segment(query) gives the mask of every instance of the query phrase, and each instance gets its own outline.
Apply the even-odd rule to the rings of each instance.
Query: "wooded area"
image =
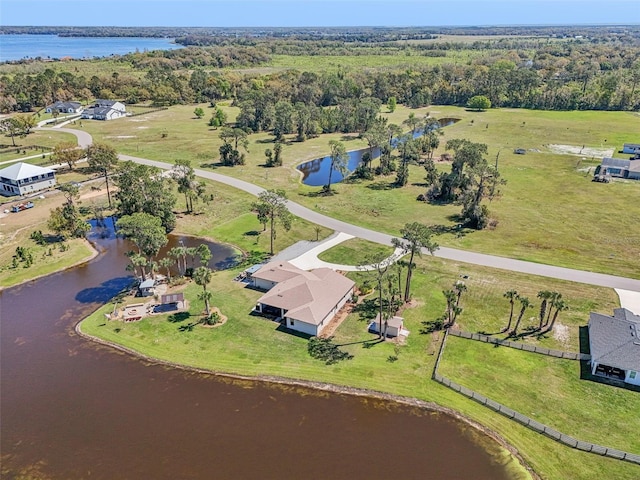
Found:
[[[640,108],[640,26],[603,27],[515,27],[436,29],[273,29],[266,31],[247,29],[193,29],[175,40],[188,47],[174,50],[139,52],[85,62],[111,62],[114,72],[89,76],[69,67],[67,62],[25,59],[0,65],[0,112],[38,109],[57,100],[119,99],[128,104],[146,103],[168,105],[231,99],[241,105],[251,102],[255,118],[244,121],[252,130],[271,128],[276,104],[283,102],[294,106],[300,102],[311,109],[338,106],[349,108],[364,101],[387,103],[391,99],[414,108],[431,104],[466,105],[473,96],[486,95],[492,106],[557,110],[635,110]],[[0,33],[51,33],[102,36],[111,35],[168,36],[172,29],[131,29],[89,28],[1,27]],[[334,57],[338,66],[348,57],[356,61],[329,71],[271,66],[276,57],[280,63],[302,57],[317,58]],[[381,67],[368,65],[372,58],[384,59]],[[27,63],[28,69],[16,68]]]

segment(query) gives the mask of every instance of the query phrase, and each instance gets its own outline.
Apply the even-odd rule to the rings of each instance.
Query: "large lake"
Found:
[[[101,254],[89,263],[0,292],[0,401],[2,478],[57,479],[168,479],[390,479],[440,479],[508,480],[508,476],[499,459],[490,455],[486,449],[496,451],[493,441],[452,418],[382,401],[272,386],[263,383],[232,381],[210,375],[193,373],[137,360],[112,348],[103,347],[78,336],[72,327],[130,281],[125,270],[127,242],[94,232],[92,238]],[[216,246],[212,263],[226,262],[233,252],[223,246]],[[174,243],[183,240],[188,247],[193,238],[172,238]]]
[[[131,37],[62,37],[54,35],[7,34],[9,35],[0,35],[0,62],[19,60],[26,58],[55,58],[70,57],[77,59],[121,55],[138,51],[165,50],[182,48],[182,46],[173,43],[173,39],[163,38]]]

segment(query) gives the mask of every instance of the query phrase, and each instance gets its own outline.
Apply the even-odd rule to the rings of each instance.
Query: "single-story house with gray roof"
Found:
[[[46,107],[45,110],[46,113],[53,113],[54,110],[60,113],[72,114],[75,113],[81,113],[83,109],[80,102],[68,101],[56,101],[56,102]]]
[[[640,159],[631,159],[609,158],[605,157],[595,171],[593,176],[597,176],[599,175],[620,178],[640,180]]]
[[[622,153],[629,154],[639,154],[640,152],[640,144],[624,143]]]
[[[0,170],[0,194],[6,196],[21,195],[25,195],[49,188],[55,187],[56,182],[55,173],[52,169],[23,162],[18,162]]]
[[[252,280],[257,288],[268,288],[267,292],[258,300],[255,308],[257,312],[273,315],[282,319],[283,324],[290,329],[313,336],[319,336],[338,312],[353,296],[355,285],[353,281],[329,268],[320,268],[309,272],[298,268],[286,261],[280,262],[271,262],[265,265],[252,275]]]
[[[640,386],[640,317],[625,308],[614,309],[614,315],[610,316],[597,313],[591,313],[588,325],[592,374],[615,378],[622,380],[627,383]]]

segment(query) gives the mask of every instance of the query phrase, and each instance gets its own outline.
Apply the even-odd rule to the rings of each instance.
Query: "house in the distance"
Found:
[[[286,261],[268,263],[252,274],[252,283],[255,287],[268,290],[257,302],[255,310],[260,313],[278,317],[287,328],[314,336],[319,336],[339,311],[352,297],[356,284],[351,280],[329,268],[320,268],[309,272],[298,268]]]
[[[22,195],[27,195],[42,190],[54,187],[56,183],[55,172],[51,169],[22,162],[19,162],[0,170],[0,194],[5,196]]]
[[[628,179],[640,180],[640,159],[632,159],[608,158],[606,157],[602,159],[601,165],[595,168],[594,177],[600,177],[604,176]]]
[[[50,105],[45,108],[45,112],[50,114],[56,111],[63,114],[74,114],[81,113],[83,109],[82,105],[78,102],[68,101],[57,101],[51,105]]]
[[[125,105],[121,102],[113,100],[105,100],[99,99],[91,106],[84,109],[82,113],[82,119],[111,120],[123,117],[127,115],[126,109]]]
[[[610,316],[597,313],[591,313],[588,325],[592,374],[621,380],[627,383],[640,386],[640,317],[628,310],[623,308],[614,309],[614,315]]]
[[[640,154],[640,144],[624,143],[622,153],[635,155],[636,154]]]

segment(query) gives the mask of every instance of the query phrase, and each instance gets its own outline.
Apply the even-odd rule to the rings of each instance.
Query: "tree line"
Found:
[[[280,101],[324,107],[347,103],[358,103],[369,97],[386,104],[392,96],[399,103],[414,107],[431,104],[466,105],[471,97],[485,95],[494,107],[516,107],[555,110],[591,109],[600,110],[634,110],[640,108],[640,47],[638,37],[621,35],[591,39],[544,42],[530,39],[498,40],[477,47],[481,52],[474,54],[465,62],[417,66],[410,61],[414,55],[433,55],[433,50],[470,49],[469,45],[423,44],[406,46],[380,43],[352,45],[284,40],[274,44],[251,39],[242,44],[242,39],[211,47],[193,47],[168,51],[138,52],[110,59],[133,67],[136,74],[85,75],[46,67],[37,74],[18,73],[0,76],[0,112],[49,105],[57,100],[75,100],[88,101],[93,98],[121,99],[130,104],[149,102],[160,106],[232,99],[240,104],[259,94],[273,105]],[[288,70],[265,74],[221,69],[263,65],[278,51],[302,55],[323,54],[340,49],[339,54],[395,54],[407,56],[407,65],[370,69],[364,60],[362,66],[317,73],[308,71]]]

